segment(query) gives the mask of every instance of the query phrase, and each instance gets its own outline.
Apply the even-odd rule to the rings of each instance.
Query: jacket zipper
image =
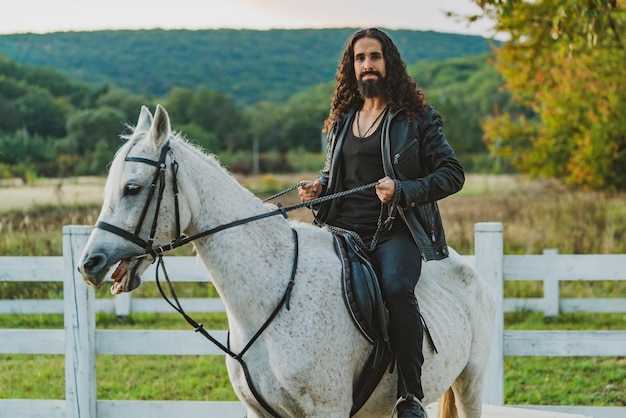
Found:
[[[433,244],[436,243],[435,229],[434,222],[432,218],[428,212],[427,213],[427,217],[430,228],[430,237]]]
[[[397,165],[399,161],[400,156],[410,147],[416,142],[417,142],[417,138],[414,138],[409,144],[405,145],[402,149],[395,154],[394,153],[394,157],[393,161],[394,165]]]

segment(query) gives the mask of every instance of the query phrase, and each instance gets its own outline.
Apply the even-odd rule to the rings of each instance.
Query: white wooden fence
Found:
[[[63,257],[0,257],[0,281],[64,281],[64,300],[30,301],[20,300],[0,301],[0,313],[64,313],[64,330],[42,330],[8,329],[0,330],[0,354],[65,354],[65,400],[0,399],[0,418],[42,417],[51,418],[150,418],[158,416],[194,417],[198,416],[227,418],[241,417],[246,413],[239,402],[187,401],[105,401],[96,399],[96,378],[95,355],[102,354],[220,355],[224,354],[203,338],[190,331],[128,331],[96,330],[95,311],[105,311],[125,315],[131,312],[171,312],[171,308],[160,299],[121,298],[96,300],[94,291],[85,285],[75,268],[92,226],[65,226],[63,230]],[[505,310],[540,310],[552,317],[560,311],[626,312],[626,299],[558,299],[558,282],[565,280],[626,280],[626,255],[561,255],[555,254],[512,256],[503,255],[502,223],[480,223],[475,226],[475,256],[466,256],[478,269],[498,295],[502,296],[504,280],[544,280],[544,297],[540,299],[499,299],[496,329],[483,400],[488,404],[502,405],[504,400],[504,356],[626,356],[626,331],[504,331],[503,314]],[[189,282],[206,282],[211,281],[195,257],[169,257],[168,270],[173,280]],[[626,416],[626,407],[523,406],[525,408],[574,413],[600,418],[622,418]],[[189,312],[224,311],[220,299],[190,298],[180,300]],[[213,333],[223,342],[226,338],[226,332]],[[154,275],[149,271],[143,276],[148,282]]]

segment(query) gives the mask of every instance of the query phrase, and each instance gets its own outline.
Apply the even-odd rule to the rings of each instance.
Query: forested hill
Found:
[[[265,101],[278,103],[312,86],[333,80],[340,53],[347,39],[356,29],[345,29],[257,30],[136,30],[0,35],[0,54],[21,64],[38,67],[49,67],[59,70],[74,81],[96,86],[107,85],[125,89],[131,93],[161,97],[167,95],[173,87],[194,88],[202,86],[221,92],[241,106]],[[418,62],[432,62],[455,57],[477,55],[491,50],[490,41],[478,36],[450,34],[428,31],[388,30],[408,65]]]

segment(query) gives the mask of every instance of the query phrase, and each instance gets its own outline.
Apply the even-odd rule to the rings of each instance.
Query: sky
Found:
[[[0,34],[21,33],[43,33],[63,31],[83,31],[113,29],[212,29],[225,28],[248,29],[267,29],[328,28],[347,27],[360,28],[373,26],[389,29],[431,30],[439,32],[492,36],[490,22],[479,22],[470,26],[445,15],[446,10],[464,14],[475,14],[481,11],[472,0],[215,0],[0,0]]]

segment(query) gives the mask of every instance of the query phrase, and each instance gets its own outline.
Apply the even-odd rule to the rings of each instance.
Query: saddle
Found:
[[[350,416],[355,415],[368,399],[380,381],[386,369],[392,362],[393,357],[388,336],[389,317],[387,309],[384,304],[377,276],[367,256],[356,244],[353,237],[348,234],[333,234],[335,241],[337,253],[342,264],[342,292],[346,306],[354,323],[364,336],[373,344],[373,348],[362,370],[353,387],[353,404]]]

